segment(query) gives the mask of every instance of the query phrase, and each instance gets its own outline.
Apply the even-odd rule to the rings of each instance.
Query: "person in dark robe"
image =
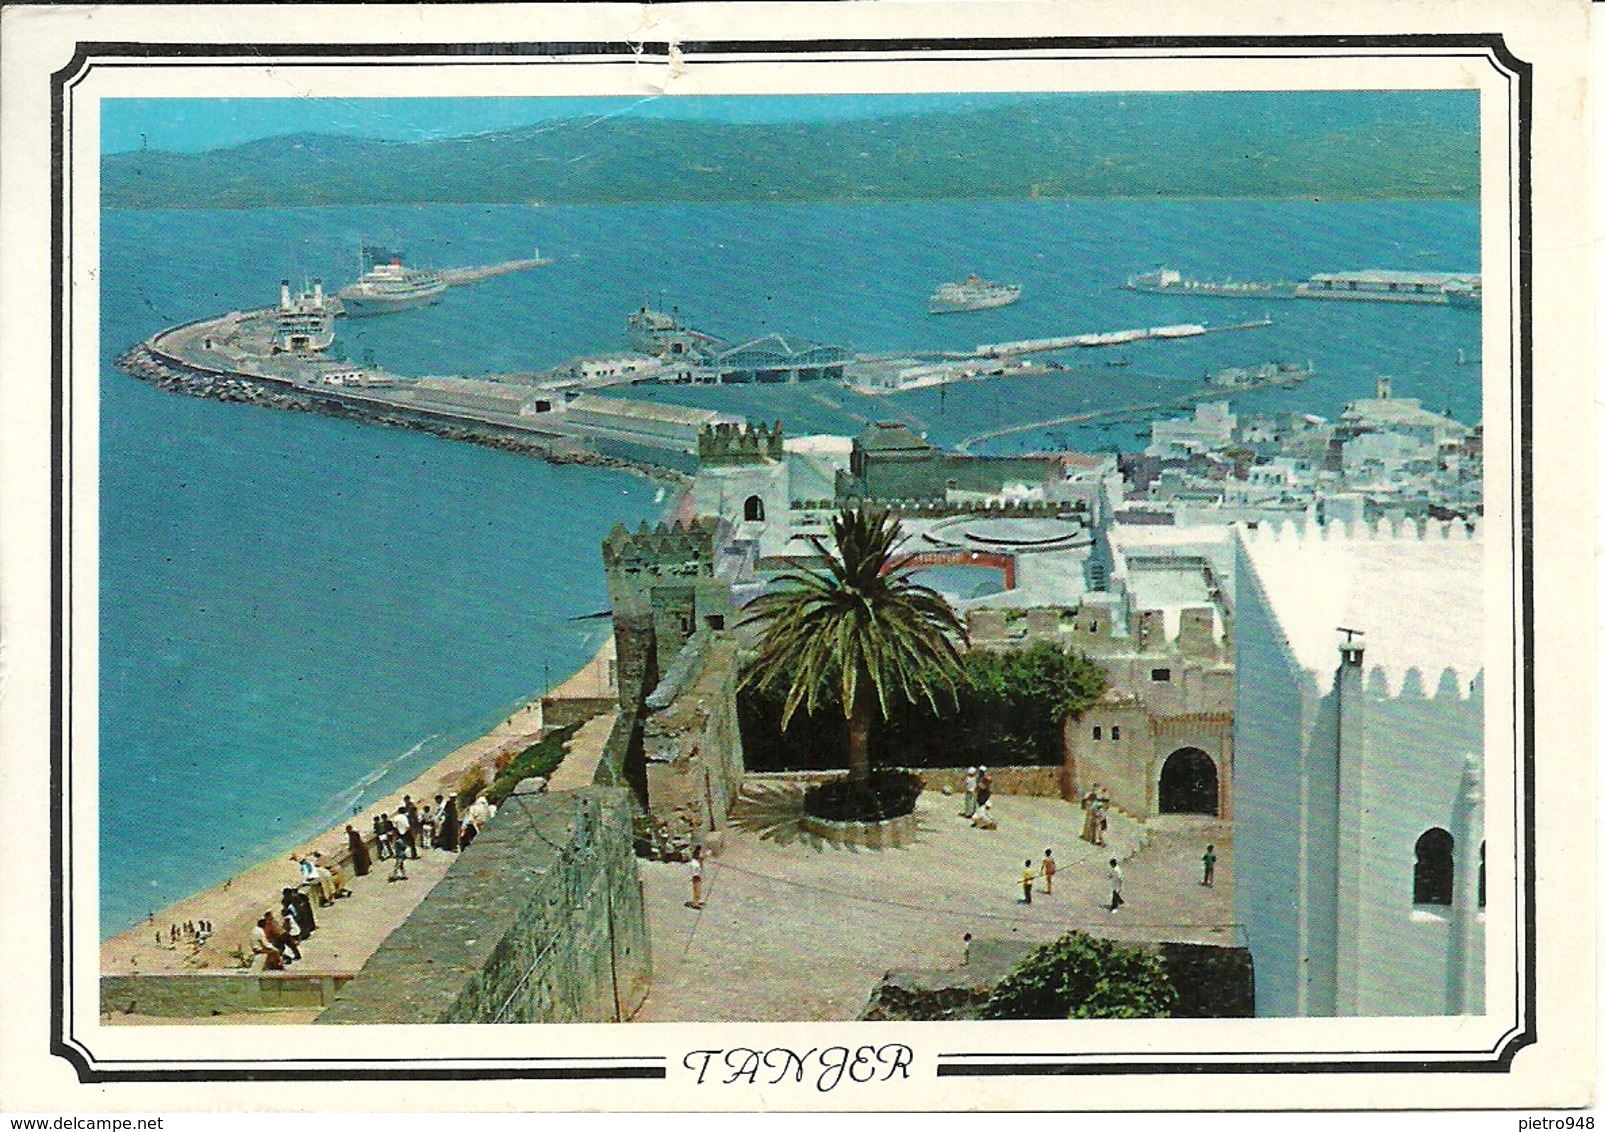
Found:
[[[301,929],[303,938],[310,936],[316,930],[316,925],[310,897],[301,889],[286,888],[283,892],[283,899],[288,902]]]
[[[361,834],[348,824],[346,828],[353,870],[358,877],[366,876],[371,869],[371,857],[366,844]]]
[[[301,955],[295,941],[291,935],[278,921],[270,908],[264,912],[263,923],[270,944],[279,950],[287,962],[300,959]]]
[[[458,812],[456,796],[452,795],[444,801],[439,822],[439,838],[438,843],[441,848],[448,851],[458,851],[460,836],[460,817]]]

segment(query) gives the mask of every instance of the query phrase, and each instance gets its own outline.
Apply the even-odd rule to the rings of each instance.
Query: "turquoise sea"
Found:
[[[963,347],[1018,338],[1200,321],[1220,325],[1271,316],[1271,328],[1066,355],[1069,370],[875,399],[827,386],[697,389],[640,387],[629,394],[783,419],[789,433],[858,431],[866,420],[900,418],[948,445],[982,430],[1181,394],[1215,369],[1274,361],[1314,362],[1317,377],[1298,389],[1257,391],[1234,402],[1239,411],[1287,408],[1333,416],[1389,373],[1396,393],[1469,421],[1481,416],[1478,319],[1461,311],[1363,304],[1243,302],[1135,294],[1116,289],[1126,275],[1164,264],[1203,278],[1290,279],[1342,269],[1480,270],[1475,204],[1276,201],[1003,201],[894,205],[543,207],[461,206],[103,213],[101,244],[100,723],[101,931],[108,935],[307,837],[402,782],[584,662],[606,633],[605,622],[572,619],[607,607],[598,543],[613,522],[657,517],[656,484],[630,473],[566,467],[399,430],[169,395],[118,373],[110,362],[123,348],[171,323],[274,301],[280,277],[349,280],[363,239],[402,245],[412,263],[457,266],[525,257],[538,247],[555,264],[453,291],[435,308],[340,324],[336,350],[408,374],[474,374],[543,368],[577,354],[623,348],[623,318],[645,301],[677,307],[685,321],[735,341],[777,331],[869,351]],[[928,317],[923,300],[936,283],[971,273],[1024,285],[1022,302],[989,313]],[[1140,449],[1141,426],[1037,429],[977,451]]]

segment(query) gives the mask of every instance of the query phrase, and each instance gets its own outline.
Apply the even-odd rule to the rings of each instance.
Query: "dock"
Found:
[[[441,269],[438,274],[450,287],[475,283],[488,278],[538,267],[551,265],[554,261],[550,258],[541,257],[538,249],[534,258],[513,260],[495,264],[479,266]]]

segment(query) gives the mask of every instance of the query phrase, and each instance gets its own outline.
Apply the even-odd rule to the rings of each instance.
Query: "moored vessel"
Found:
[[[388,263],[375,263],[355,282],[341,289],[337,294],[346,315],[353,317],[364,317],[416,308],[437,302],[450,285],[439,271],[404,268],[399,257],[392,257]]]

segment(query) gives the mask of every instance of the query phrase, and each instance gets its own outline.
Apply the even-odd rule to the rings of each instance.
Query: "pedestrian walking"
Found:
[[[1109,910],[1113,912],[1118,910],[1125,902],[1122,895],[1123,877],[1118,859],[1111,858],[1109,862],[1108,880],[1111,891]]]
[[[1032,870],[1032,861],[1028,858],[1024,864],[1024,868],[1022,876],[1023,902],[1028,905],[1032,903],[1033,885],[1035,875]]]
[[[977,807],[978,769],[972,766],[968,768],[964,781],[964,802],[963,817],[972,818]]]
[[[1053,890],[1053,879],[1056,872],[1056,863],[1052,855],[1052,848],[1046,848],[1044,854],[1041,871],[1045,884],[1045,895],[1051,895]]]
[[[1211,844],[1206,847],[1205,853],[1202,858],[1203,870],[1202,886],[1213,887],[1214,873],[1217,857],[1214,850],[1214,846]]]
[[[698,846],[693,849],[691,860],[691,876],[692,898],[689,906],[695,909],[702,909],[702,885],[703,881],[702,848]]]

